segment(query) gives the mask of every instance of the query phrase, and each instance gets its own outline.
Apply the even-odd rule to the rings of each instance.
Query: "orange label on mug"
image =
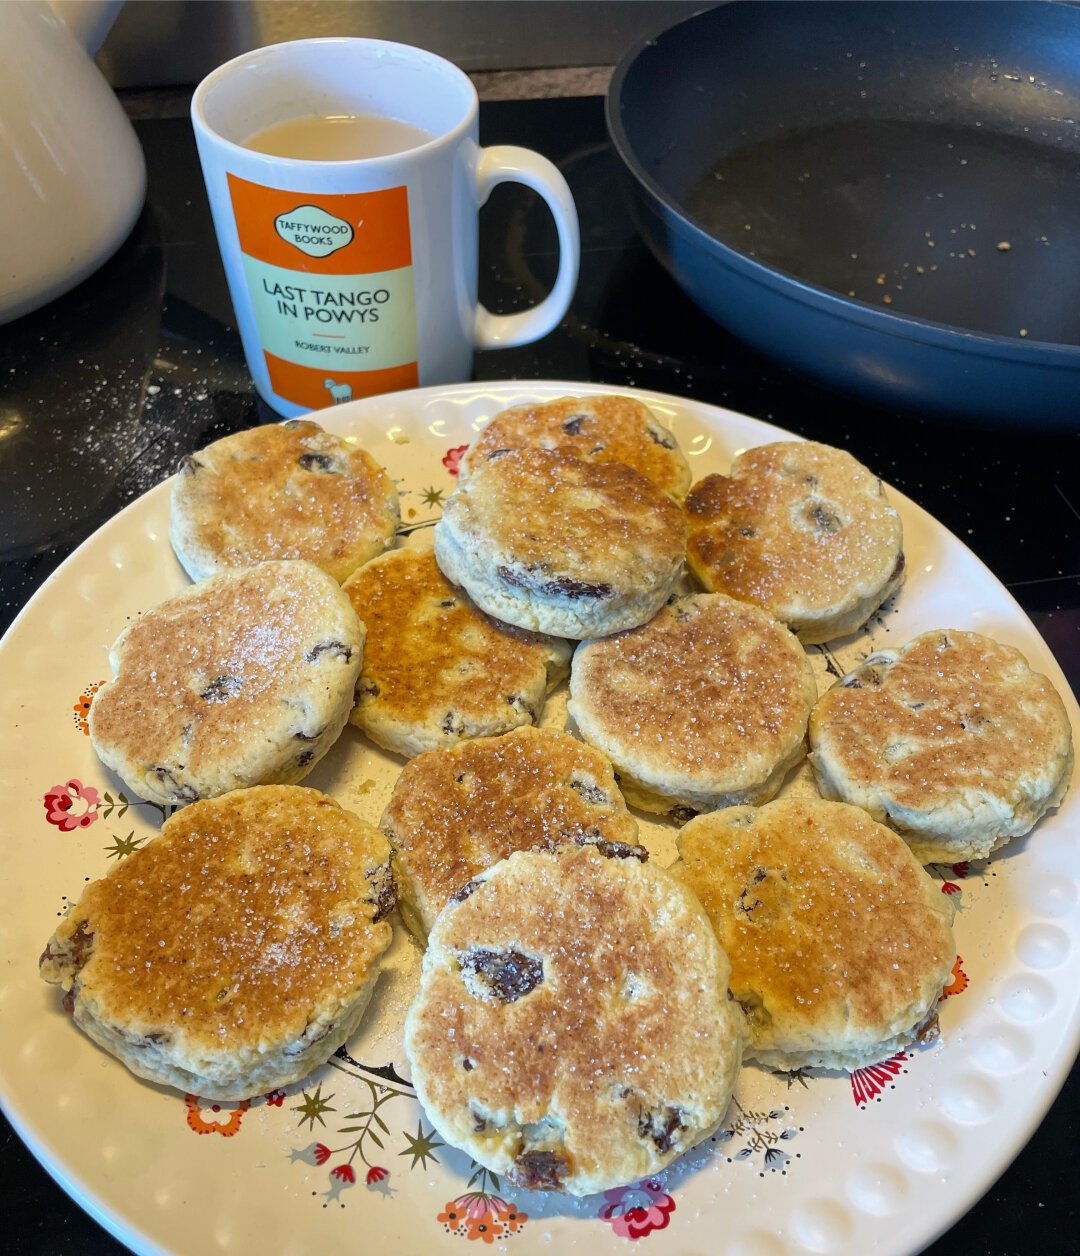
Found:
[[[362,397],[418,387],[418,368],[415,362],[391,368],[353,372],[335,368],[332,377],[317,368],[301,366],[264,352],[271,386],[275,393],[305,407],[316,409]]]
[[[407,188],[402,186],[367,193],[311,194],[267,188],[229,174],[228,179],[244,268],[272,386],[276,395],[311,409],[418,383],[416,318]]]

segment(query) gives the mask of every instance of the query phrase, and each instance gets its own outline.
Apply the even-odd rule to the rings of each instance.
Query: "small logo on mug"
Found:
[[[302,205],[291,211],[278,215],[274,220],[275,230],[284,241],[311,257],[323,258],[348,245],[354,237],[354,231],[350,223],[329,213],[320,207],[312,205]]]

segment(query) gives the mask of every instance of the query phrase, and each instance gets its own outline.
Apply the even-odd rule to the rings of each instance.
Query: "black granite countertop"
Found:
[[[477,379],[544,378],[589,380],[657,389],[717,403],[849,450],[954,531],[1009,588],[1053,650],[1076,691],[1080,686],[1080,407],[1074,430],[1038,431],[1020,416],[1007,430],[873,408],[816,386],[753,353],[696,312],[640,243],[621,197],[615,160],[606,140],[600,97],[484,103],[480,116],[484,143],[522,143],[555,159],[572,185],[582,222],[582,273],[572,310],[557,331],[536,345],[478,355]],[[100,272],[54,304],[0,330],[0,627],[5,627],[56,563],[112,513],[171,473],[180,455],[226,433],[275,417],[254,397],[235,330],[187,119],[142,119],[137,125],[149,164],[149,202],[130,239]],[[1060,1098],[1015,1163],[977,1206],[929,1251],[1007,1256],[1077,1251],[1075,1141],[1080,1124],[1080,1085],[1075,1069]],[[4,1246],[9,1252],[83,1256],[123,1250],[53,1184],[5,1123],[0,1128]],[[508,311],[543,294],[554,276],[553,238],[546,214],[520,189],[500,187],[482,214],[481,298],[493,310]]]

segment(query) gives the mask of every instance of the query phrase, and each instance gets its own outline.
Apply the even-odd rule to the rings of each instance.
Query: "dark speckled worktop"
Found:
[[[825,442],[843,445],[954,531],[1008,587],[1052,647],[1075,690],[1080,688],[1080,404],[1075,430],[1033,431],[1019,414],[1013,427],[998,430],[876,409],[814,386],[757,356],[696,312],[637,239],[620,194],[616,164],[605,137],[600,97],[484,103],[480,117],[484,143],[524,143],[558,162],[577,197],[582,226],[582,275],[572,310],[556,332],[535,346],[478,355],[477,379],[546,378],[593,380],[673,392],[730,407]],[[117,509],[171,473],[180,455],[228,432],[273,418],[251,391],[217,254],[188,121],[180,115],[138,122],[149,165],[149,202],[130,239],[101,271],[68,296],[0,331],[0,626],[4,628],[59,560]],[[1080,1126],[1080,1084],[1075,1074],[1025,1151],[976,1208],[930,1251],[995,1256],[1076,1251],[1076,1133]],[[0,1232],[8,1252],[89,1256],[121,1249],[54,1185],[4,1123],[0,1129]],[[493,309],[510,310],[525,295],[541,293],[554,275],[552,241],[545,215],[518,189],[499,187],[482,216],[481,298]]]

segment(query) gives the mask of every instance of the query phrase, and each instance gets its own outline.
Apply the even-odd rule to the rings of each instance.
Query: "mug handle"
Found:
[[[507,348],[532,342],[549,333],[561,320],[569,307],[576,285],[580,262],[580,235],[576,208],[567,182],[552,162],[533,151],[518,146],[498,145],[482,149],[476,172],[478,205],[483,206],[495,185],[505,182],[519,182],[535,190],[547,203],[555,222],[560,250],[558,272],[553,288],[546,298],[531,309],[510,315],[494,315],[482,305],[477,306],[474,325],[474,343],[480,349]]]

